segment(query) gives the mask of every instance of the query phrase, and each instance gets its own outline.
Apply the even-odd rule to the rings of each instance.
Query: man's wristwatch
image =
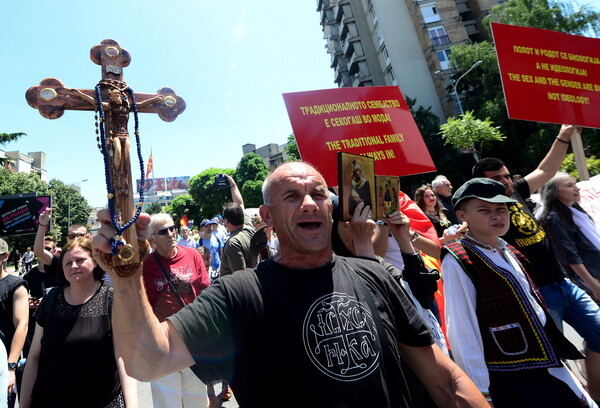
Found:
[[[8,365],[8,369],[12,371],[16,370],[18,366],[18,363],[14,362],[9,362]]]
[[[411,242],[415,242],[419,237],[419,235],[417,231],[413,231],[412,238],[411,237]]]

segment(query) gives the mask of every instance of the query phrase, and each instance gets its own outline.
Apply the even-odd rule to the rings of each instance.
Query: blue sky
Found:
[[[189,1],[124,0],[120,2],[58,1],[50,2],[4,2],[1,15],[4,35],[0,38],[2,90],[0,94],[0,132],[24,132],[28,135],[17,142],[4,146],[2,150],[43,151],[47,154],[48,179],[57,178],[68,184],[88,179],[80,184],[83,194],[92,206],[104,206],[106,202],[102,160],[95,143],[93,112],[68,111],[59,119],[47,120],[27,104],[24,96],[27,89],[47,77],[60,78],[68,87],[92,89],[100,78],[100,68],[89,59],[89,49],[106,38],[117,40],[132,56],[131,65],[124,70],[124,79],[134,91],[148,93],[168,85],[187,101],[187,110],[173,122],[167,123],[152,114],[140,114],[142,150],[146,161],[152,147],[156,177],[193,176],[210,167],[235,167],[241,156],[243,143],[254,143],[257,147],[270,143],[284,143],[292,131],[281,94],[289,92],[334,88],[333,74],[320,27],[315,0],[292,0],[275,3],[263,1],[246,2],[235,0],[220,2],[201,0]],[[587,1],[599,10],[600,0]],[[135,169],[132,177],[140,178]]]
[[[235,167],[242,155],[242,144],[253,143],[259,147],[268,143],[284,143],[292,131],[281,94],[291,92],[335,87],[329,56],[325,50],[315,1],[257,2],[226,1],[164,1],[147,0],[110,3],[79,1],[34,2],[11,2],[3,6],[3,34],[0,44],[3,56],[0,70],[3,82],[0,98],[0,132],[25,132],[28,136],[5,146],[2,150],[46,151],[48,179],[57,178],[68,184],[88,179],[79,186],[91,205],[104,206],[106,199],[101,156],[96,146],[93,112],[68,111],[59,119],[47,120],[27,104],[24,96],[27,89],[47,77],[60,78],[67,87],[92,89],[100,79],[100,68],[89,59],[89,49],[106,38],[116,39],[132,56],[131,65],[124,70],[124,79],[134,91],[148,93],[168,85],[186,100],[187,110],[172,123],[163,122],[154,114],[140,114],[140,130],[145,161],[152,149],[156,177],[193,176],[210,167]],[[100,6],[114,4],[114,11],[101,11]],[[134,124],[130,118],[130,134]],[[140,178],[137,170],[132,177]]]

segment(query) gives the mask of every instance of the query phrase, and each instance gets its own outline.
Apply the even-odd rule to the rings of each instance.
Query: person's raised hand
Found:
[[[97,234],[93,239],[92,246],[94,258],[103,270],[108,271],[112,271],[112,266],[107,264],[102,256],[98,256],[100,252],[107,254],[112,254],[112,249],[110,239],[115,237],[116,232],[112,224],[110,213],[108,209],[103,209],[98,212],[97,216],[98,220],[101,224],[101,227]],[[141,213],[135,223],[138,240],[149,240],[149,236],[148,227],[150,220],[149,214]]]

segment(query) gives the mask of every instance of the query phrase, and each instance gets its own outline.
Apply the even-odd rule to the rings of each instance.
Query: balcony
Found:
[[[353,22],[344,22],[342,26],[340,38],[344,41],[347,37],[349,39],[353,37],[357,37],[358,35],[358,30],[356,24]]]
[[[466,31],[469,36],[478,34],[481,32],[480,31],[477,26],[477,21],[475,20],[469,20],[463,22]]]
[[[469,6],[467,1],[465,0],[455,0],[455,4],[458,12],[461,14],[471,11],[471,9]]]
[[[321,25],[326,26],[326,25],[335,24],[335,17],[333,11],[330,9],[323,9],[321,12]]]

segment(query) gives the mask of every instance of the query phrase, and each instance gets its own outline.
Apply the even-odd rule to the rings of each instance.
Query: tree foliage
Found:
[[[26,136],[26,134],[22,132],[18,132],[16,133],[0,133],[0,145],[4,146],[5,145],[10,142],[18,140],[21,136]],[[0,158],[0,165],[2,165],[7,162],[10,158]]]
[[[144,211],[150,215],[159,213],[163,212],[163,206],[157,201],[153,201],[145,207]]]
[[[51,179],[49,185],[52,195],[52,206],[53,210],[52,217],[53,222],[59,226],[59,233],[55,235],[53,229],[53,235],[59,244],[66,237],[68,232],[69,220],[71,225],[76,224],[80,224],[87,225],[91,209],[86,200],[79,192],[76,188],[70,185],[66,185],[61,181],[57,179]]]
[[[497,22],[535,28],[544,29],[579,35],[588,35],[593,32],[597,37],[600,33],[600,13],[596,12],[588,5],[584,5],[575,10],[572,2],[540,0],[511,0],[493,7],[491,14],[484,19],[484,24],[489,27],[490,22]]]
[[[262,195],[261,190],[263,181],[269,175],[269,170],[263,158],[254,153],[247,153],[242,158],[236,167],[235,178],[237,184],[240,189],[246,208],[252,208],[259,207],[262,203]]]
[[[568,173],[575,178],[578,179],[579,174],[576,165],[574,156],[573,152],[566,155],[560,170],[564,172]],[[588,168],[590,178],[591,177],[600,174],[600,159],[596,158],[596,156],[593,156],[586,158],[586,164]]]
[[[498,127],[493,126],[491,121],[488,117],[484,120],[475,118],[472,111],[468,111],[464,115],[460,115],[460,118],[449,118],[446,124],[440,125],[440,134],[445,140],[446,144],[449,144],[458,149],[465,150],[474,150],[480,158],[482,148],[491,146],[495,142],[502,142],[504,138]]]
[[[205,170],[199,174],[190,178],[190,187],[188,192],[198,205],[198,218],[195,218],[196,221],[203,218],[211,218],[215,215],[221,213],[224,204],[231,201],[231,194],[229,189],[215,189],[213,184],[218,173],[227,174],[234,176],[235,172],[233,169],[223,169],[214,167]]]
[[[200,223],[201,219],[199,213],[200,208],[198,204],[192,196],[191,194],[185,194],[175,198],[170,205],[169,212],[173,218],[176,225],[180,225],[181,218],[187,215],[188,219],[188,222],[193,220],[194,224],[197,225]]]
[[[490,155],[504,159],[508,166],[515,171],[526,173],[533,170],[546,154],[559,129],[558,125],[508,119],[495,50],[492,44],[491,43],[465,44],[453,47],[450,58],[454,81],[480,59],[483,63],[462,79],[458,86],[458,92],[462,97],[462,104],[465,110],[474,110],[474,116],[480,119],[489,118],[507,138],[502,144],[493,144],[494,151],[488,151],[483,146],[482,157]],[[546,0],[510,0],[492,9],[492,14],[486,18],[487,25],[491,21],[565,32],[573,34],[589,34],[592,30],[598,35],[599,14],[585,6],[575,10],[571,3],[559,1],[550,2]],[[582,137],[586,154],[600,156],[600,132],[596,129],[584,129]]]
[[[301,159],[296,139],[294,134],[290,134],[288,137],[286,146],[285,151],[288,157],[287,156],[286,162],[296,161],[300,161]]]

